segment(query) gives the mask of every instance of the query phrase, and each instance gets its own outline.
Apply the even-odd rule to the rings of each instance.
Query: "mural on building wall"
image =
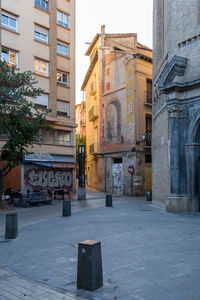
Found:
[[[55,169],[43,167],[38,168],[34,168],[32,167],[25,172],[25,180],[27,188],[30,188],[34,190],[41,189],[49,189],[53,190],[61,188],[64,189],[68,190],[72,190],[72,182],[73,184],[72,171],[69,169]]]
[[[114,102],[110,103],[107,109],[107,137],[112,141],[116,141],[120,140],[121,135],[121,131],[120,114],[120,106],[118,102],[116,101],[112,101]]]
[[[118,163],[120,164],[113,164],[112,170],[113,184],[113,192],[116,194],[122,195],[123,193],[123,167],[122,163]]]

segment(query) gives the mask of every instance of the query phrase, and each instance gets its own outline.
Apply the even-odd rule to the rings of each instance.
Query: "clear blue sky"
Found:
[[[115,0],[76,0],[76,103],[80,103],[82,100],[82,92],[80,91],[83,80],[89,64],[89,58],[84,55],[89,45],[85,44],[92,41],[96,33],[100,33],[101,25],[106,25],[106,33],[137,33],[138,37],[138,42],[143,43],[152,49],[152,20],[153,0],[121,0],[123,1]]]

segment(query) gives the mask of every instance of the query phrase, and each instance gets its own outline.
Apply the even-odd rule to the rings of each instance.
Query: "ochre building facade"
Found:
[[[87,164],[87,182],[88,186],[103,191],[116,194],[135,195],[141,195],[145,194],[146,189],[151,189],[151,121],[152,99],[151,95],[152,83],[152,50],[138,43],[136,34],[105,34],[105,26],[102,26],[101,33],[95,36],[86,53],[89,56],[90,64],[81,89],[85,90],[86,106],[86,130]],[[128,172],[134,169],[134,175]]]

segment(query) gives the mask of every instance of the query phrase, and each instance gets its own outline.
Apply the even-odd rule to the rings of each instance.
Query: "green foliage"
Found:
[[[85,145],[85,150],[86,148],[86,136],[78,134],[76,136],[76,161],[78,166],[78,146],[81,145]]]
[[[4,145],[3,145],[0,157],[0,162],[4,161],[3,167],[0,170],[0,176],[6,176],[9,171],[14,167],[22,163],[24,155],[30,153],[29,149],[37,140],[39,128],[51,129],[46,122],[46,117],[49,111],[42,111],[38,110],[34,103],[33,99],[41,94],[42,90],[43,89],[37,88],[37,81],[33,76],[32,72],[28,71],[21,73],[17,73],[14,67],[9,66],[4,62],[0,61],[0,135],[7,137]]]

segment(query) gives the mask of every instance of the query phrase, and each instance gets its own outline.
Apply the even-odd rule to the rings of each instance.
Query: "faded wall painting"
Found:
[[[107,111],[107,136],[109,140],[114,141],[119,141],[121,136],[121,132],[120,113],[120,106],[118,102],[117,101],[114,101],[108,106]]]
[[[58,189],[72,190],[73,178],[71,169],[57,169],[42,167],[38,168],[30,167],[25,173],[25,178],[26,188],[32,190],[38,190],[49,189],[53,190]]]

